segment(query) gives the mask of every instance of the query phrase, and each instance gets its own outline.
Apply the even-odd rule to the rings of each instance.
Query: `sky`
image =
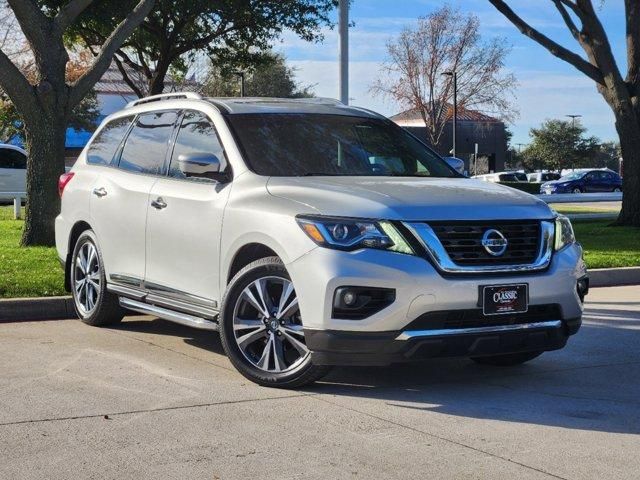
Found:
[[[447,3],[466,13],[473,13],[480,18],[482,38],[503,37],[513,47],[505,63],[505,68],[516,75],[518,83],[513,100],[519,111],[519,116],[509,128],[514,132],[513,145],[530,143],[529,130],[549,118],[565,118],[567,114],[579,114],[583,116],[581,120],[590,135],[595,135],[603,141],[617,140],[612,112],[596,90],[594,82],[523,35],[511,24],[486,0],[451,0]],[[403,109],[391,101],[373,96],[369,91],[386,56],[386,44],[406,26],[415,25],[417,19],[442,6],[446,2],[439,0],[352,0],[350,19],[354,24],[350,29],[350,96],[352,104],[372,109],[389,116]],[[325,39],[321,44],[307,43],[290,33],[285,34],[277,48],[285,54],[290,65],[296,67],[298,80],[305,85],[313,85],[315,95],[338,98],[338,28],[324,31]],[[551,0],[511,0],[509,3],[515,11],[536,28],[563,45],[584,56],[580,47],[570,35]],[[625,41],[624,8],[622,0],[593,0],[598,5],[600,18],[609,34],[613,49],[621,69],[625,70]]]

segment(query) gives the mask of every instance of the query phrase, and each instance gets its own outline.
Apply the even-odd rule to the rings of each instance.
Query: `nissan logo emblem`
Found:
[[[502,255],[507,251],[508,241],[504,235],[499,231],[495,229],[487,229],[482,238],[481,243],[489,255],[497,257]]]

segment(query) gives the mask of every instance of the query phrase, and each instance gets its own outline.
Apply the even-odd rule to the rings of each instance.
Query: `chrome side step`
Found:
[[[188,314],[174,311],[128,298],[120,297],[119,302],[122,307],[131,310],[144,314],[151,315],[182,325],[203,330],[218,331],[219,327],[218,323]]]

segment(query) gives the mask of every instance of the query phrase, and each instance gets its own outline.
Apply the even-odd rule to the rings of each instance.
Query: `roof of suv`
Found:
[[[157,95],[136,100],[128,104],[127,108],[143,105],[151,107],[155,103],[159,104],[164,100],[192,100],[205,101],[214,105],[221,113],[230,114],[265,113],[307,113],[330,114],[358,116],[377,118],[384,118],[379,114],[362,108],[347,106],[337,100],[328,98],[301,98],[297,99],[285,98],[247,97],[214,98],[204,97],[192,92],[176,92],[174,93]]]

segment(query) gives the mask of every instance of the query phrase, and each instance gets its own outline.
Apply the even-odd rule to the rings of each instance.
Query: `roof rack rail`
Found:
[[[195,92],[176,92],[172,93],[160,94],[142,98],[128,103],[125,108],[129,108],[140,105],[164,100],[179,99],[190,99],[201,100],[203,97],[199,94]]]

